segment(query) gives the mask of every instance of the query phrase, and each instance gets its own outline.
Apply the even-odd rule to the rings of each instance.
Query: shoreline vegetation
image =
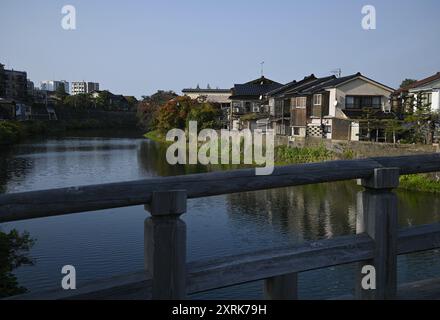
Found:
[[[111,120],[107,119],[103,120],[93,119],[87,119],[83,120],[75,119],[70,120],[50,121],[33,120],[31,121],[0,121],[0,146],[8,146],[19,143],[27,139],[54,136],[62,136],[74,132],[101,129],[123,129],[128,127],[124,121]]]
[[[321,145],[314,147],[295,148],[283,145],[275,147],[274,153],[275,155],[275,166],[327,161],[336,160],[348,160],[355,159],[355,152],[349,149],[340,154],[326,149],[322,143]],[[416,174],[414,175],[404,175],[400,177],[400,182],[399,189],[414,191],[436,193],[440,193],[440,180],[433,174]],[[171,144],[171,142],[166,141],[164,134],[157,130],[153,130],[144,134],[144,137],[158,143],[167,144]]]

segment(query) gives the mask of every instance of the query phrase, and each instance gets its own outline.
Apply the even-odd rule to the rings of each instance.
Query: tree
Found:
[[[220,118],[220,114],[219,110],[209,103],[205,102],[199,103],[194,105],[190,110],[186,122],[193,121],[197,121],[198,125],[198,130],[207,129],[218,129],[221,127]]]
[[[64,100],[64,104],[68,107],[75,109],[86,109],[91,108],[94,104],[89,94],[78,94],[74,95],[66,96]]]
[[[406,113],[404,119],[405,123],[409,125],[411,133],[409,137],[408,142],[415,143],[431,143],[433,138],[433,131],[434,123],[433,114],[431,111],[431,104],[426,102],[427,98],[424,93],[419,93],[415,96],[410,96],[406,97],[404,102],[405,106]]]
[[[390,136],[392,137],[392,141],[395,145],[397,142],[397,137],[406,130],[404,128],[402,125],[402,121],[395,118],[393,119],[388,119],[383,121],[385,121],[385,130],[386,136]]]
[[[62,83],[57,87],[56,91],[56,95],[61,98],[65,97],[67,95],[66,93],[66,89],[64,85],[64,83]]]
[[[138,103],[138,100],[133,96],[126,96],[123,98],[125,98],[128,104],[128,109],[131,111],[135,109]]]
[[[23,265],[32,265],[33,261],[27,256],[28,250],[34,245],[34,240],[30,238],[29,234],[26,231],[21,234],[17,230],[13,230],[8,233],[0,232],[0,298],[2,298],[19,294],[26,292],[25,288],[19,286],[17,279],[12,272],[15,269]]]
[[[412,79],[407,78],[403,80],[400,86],[400,88],[405,88],[418,81],[414,79]]]
[[[157,122],[156,129],[163,133],[165,133],[172,129],[185,129],[187,117],[191,109],[196,106],[198,102],[186,96],[178,97],[169,101],[160,107],[157,111]]]
[[[143,100],[138,103],[137,108],[137,115],[140,126],[148,130],[154,130],[157,124],[157,112],[160,107],[165,104],[170,100],[179,96],[172,91],[159,90],[154,94],[150,96],[143,96]]]
[[[100,91],[95,101],[97,107],[104,109],[110,108],[110,104],[111,94],[108,90],[103,90],[105,91]]]

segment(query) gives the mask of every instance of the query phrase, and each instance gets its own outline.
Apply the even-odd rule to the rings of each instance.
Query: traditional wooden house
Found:
[[[333,76],[313,79],[312,78],[298,85],[294,85],[279,98],[284,100],[284,108],[288,105],[290,112],[291,136],[304,137],[308,136],[340,140],[359,140],[365,136],[372,137],[364,131],[369,129],[363,125],[365,117],[376,118],[386,117],[391,114],[390,96],[394,89],[366,77],[359,73],[339,78]]]
[[[232,94],[230,97],[231,101],[230,116],[229,118],[231,123],[247,114],[254,114],[253,119],[248,118],[247,121],[250,120],[255,121],[255,127],[257,121],[263,118],[268,118],[269,112],[269,106],[266,97],[267,93],[283,86],[282,84],[269,79],[263,76],[259,78],[243,84],[235,84],[231,90]]]
[[[289,135],[290,121],[290,100],[285,97],[285,93],[308,83],[317,79],[312,73],[310,76],[306,76],[303,80],[290,82],[285,85],[271,91],[266,94],[266,100],[268,101],[269,109],[269,118],[268,120],[272,129],[274,130],[277,135]]]

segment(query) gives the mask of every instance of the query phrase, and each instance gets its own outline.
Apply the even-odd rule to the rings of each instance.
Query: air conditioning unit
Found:
[[[385,106],[384,104],[382,107],[383,112],[386,113],[391,113],[391,106],[389,105]]]

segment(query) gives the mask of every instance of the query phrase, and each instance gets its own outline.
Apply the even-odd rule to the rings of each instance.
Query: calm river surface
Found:
[[[356,221],[356,195],[360,190],[352,181],[311,186],[298,187],[189,200],[187,213],[183,216],[188,228],[188,261],[204,259],[299,243],[306,240],[329,238],[335,236],[355,233]],[[77,285],[96,279],[137,271],[143,268],[143,243],[144,221],[148,214],[140,206],[1,224],[0,229],[6,231],[15,228],[21,231],[27,230],[37,242],[29,253],[35,261],[35,266],[19,268],[16,273],[20,283],[31,291],[43,290],[60,285],[62,265],[75,265],[77,272]],[[164,147],[150,141],[136,137],[114,138],[102,137],[73,137],[40,141],[18,145],[6,151],[0,151],[0,192],[18,192],[61,187],[124,181],[205,171],[203,167],[174,167],[166,164]],[[354,285],[354,265],[349,265],[303,273],[299,275],[300,298],[307,299],[325,298],[350,292]],[[440,196],[422,193],[399,191],[399,220],[402,227],[428,223],[440,220]],[[440,276],[440,252],[432,251],[399,257],[399,282]],[[233,299],[262,299],[262,282],[257,282],[193,296],[194,298]]]

